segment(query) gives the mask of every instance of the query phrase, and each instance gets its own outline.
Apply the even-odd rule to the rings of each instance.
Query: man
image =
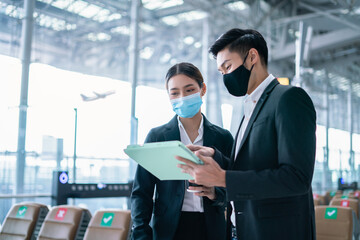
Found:
[[[315,239],[315,224],[313,200],[311,186],[315,157],[315,146],[316,114],[312,101],[303,89],[297,87],[280,85],[276,79],[267,70],[268,51],[266,43],[261,34],[254,30],[233,29],[220,36],[209,50],[217,61],[218,70],[223,74],[224,83],[231,95],[238,96],[245,96],[244,105],[244,115],[236,136],[231,159],[232,164],[228,170],[221,169],[214,159],[225,159],[222,153],[213,148],[189,146],[203,161],[205,165],[197,165],[187,159],[176,157],[185,164],[179,164],[180,168],[194,177],[196,183],[201,185],[225,187],[227,192],[227,198],[234,208],[231,215],[232,221],[236,228],[237,239],[262,240],[267,239],[288,240],[306,240]]]

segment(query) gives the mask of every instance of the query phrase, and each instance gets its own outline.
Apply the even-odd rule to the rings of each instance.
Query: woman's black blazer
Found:
[[[133,226],[132,239],[138,240],[144,239],[168,240],[172,239],[176,231],[182,207],[185,190],[185,181],[179,180],[175,180],[161,181],[146,170],[138,165],[135,177],[131,198],[131,214],[133,222]],[[218,240],[225,239],[226,235],[226,222],[224,214],[224,210],[226,205],[225,189],[216,187],[216,200],[212,201],[203,196],[203,202],[206,226],[207,231],[206,234],[208,240]],[[212,124],[204,116],[204,131],[203,140],[204,146],[214,147],[225,155],[230,156],[233,144],[233,138],[229,131]],[[151,130],[148,135],[145,141],[146,143],[176,140],[180,140],[180,134],[178,124],[177,115],[171,121],[166,124]],[[228,169],[228,162],[218,162],[223,169]]]

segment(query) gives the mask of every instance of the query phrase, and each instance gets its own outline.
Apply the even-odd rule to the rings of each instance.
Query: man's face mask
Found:
[[[248,52],[245,57],[242,65],[241,65],[236,69],[232,72],[228,74],[224,74],[223,76],[223,80],[226,87],[229,93],[234,96],[243,96],[246,94],[251,73],[252,70],[254,65],[252,66],[250,70],[247,70],[244,65],[246,61],[248,54]]]
[[[173,109],[174,112],[179,116],[183,118],[191,118],[196,115],[199,111],[202,104],[203,103],[199,92],[196,93],[185,97],[173,99],[172,98],[171,102]]]

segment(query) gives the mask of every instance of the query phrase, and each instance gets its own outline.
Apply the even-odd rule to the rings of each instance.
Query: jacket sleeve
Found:
[[[247,199],[258,199],[288,197],[304,194],[309,190],[311,183],[314,168],[316,140],[315,136],[316,124],[316,114],[311,100],[304,90],[295,87],[286,91],[280,98],[275,115],[275,125],[277,137],[278,157],[278,167],[274,169],[266,169],[259,171],[226,171],[226,182],[227,196],[229,201],[233,201]]]
[[[228,168],[230,163],[230,159],[228,158],[231,154],[232,146],[234,141],[232,136],[230,132],[226,131],[226,134],[222,140],[222,151],[224,152],[221,152],[214,147],[215,151],[216,159],[214,156],[215,162],[216,160],[223,169],[227,169]],[[219,187],[215,187],[215,192],[216,198],[213,202],[212,206],[218,206],[225,207],[227,202],[226,199],[226,192],[225,188]]]
[[[131,197],[131,215],[133,223],[132,235],[132,239],[141,240],[152,240],[152,229],[149,224],[152,216],[153,208],[153,199],[154,189],[156,182],[156,177],[139,165],[138,165],[135,176],[134,181]],[[146,142],[154,142],[155,140],[154,134],[150,131],[145,141]]]

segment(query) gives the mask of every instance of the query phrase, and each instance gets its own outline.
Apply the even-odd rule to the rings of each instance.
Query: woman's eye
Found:
[[[173,96],[175,96],[179,94],[177,92],[173,92],[169,94]]]
[[[226,67],[226,70],[229,70],[231,67],[231,65],[230,65]]]
[[[189,89],[185,91],[190,92],[194,91],[194,89],[193,89]]]

